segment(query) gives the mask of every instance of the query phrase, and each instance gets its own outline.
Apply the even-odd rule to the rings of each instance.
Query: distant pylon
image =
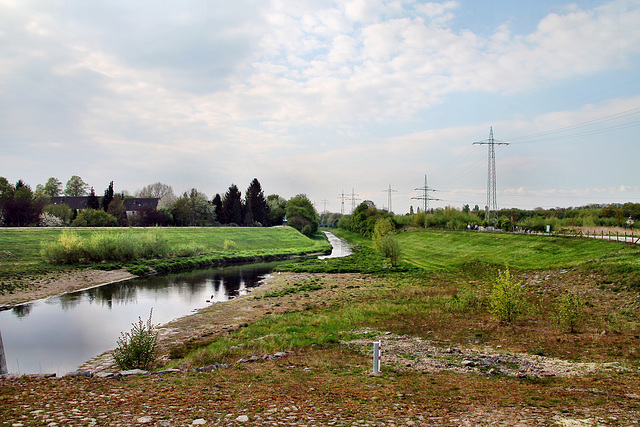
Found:
[[[509,143],[501,142],[495,142],[492,128],[491,126],[489,138],[487,141],[477,142],[472,143],[475,145],[488,145],[488,166],[487,189],[487,196],[486,213],[487,223],[494,224],[497,222],[497,207],[496,186],[497,188],[496,179],[495,152],[495,145],[509,145]]]
[[[415,190],[419,190],[423,192],[423,196],[412,197],[412,199],[421,200],[425,201],[424,202],[424,213],[426,214],[428,210],[428,201],[431,200],[440,200],[435,198],[431,198],[428,193],[430,191],[437,191],[427,186],[427,175],[425,175],[425,182],[424,187],[420,187],[415,189]]]
[[[389,186],[388,190],[382,190],[388,192],[388,212],[391,213],[392,213],[392,198],[391,193],[393,192],[397,192],[397,190],[394,190],[392,189],[390,183]]]
[[[351,215],[355,211],[356,203],[355,205],[356,200],[361,200],[355,197],[360,195],[356,194],[355,195],[354,188],[352,188],[352,193],[350,197],[352,204]]]
[[[344,215],[344,204],[345,198],[349,197],[345,195],[344,190],[342,190],[342,192],[340,196],[338,196],[341,200],[341,210],[340,212],[341,216]]]

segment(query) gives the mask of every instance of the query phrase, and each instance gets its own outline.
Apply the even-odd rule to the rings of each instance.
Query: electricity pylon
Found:
[[[488,167],[487,190],[487,196],[486,213],[487,223],[494,224],[497,222],[497,214],[496,181],[495,150],[495,145],[509,145],[509,143],[503,142],[495,142],[493,135],[493,131],[491,126],[490,131],[490,135],[488,140],[479,142],[473,142],[474,145],[488,145]]]
[[[391,213],[392,213],[392,198],[391,193],[393,192],[397,192],[397,190],[394,190],[392,189],[390,183],[389,186],[388,190],[381,190],[388,192],[388,212]]]
[[[428,204],[429,200],[440,200],[436,198],[431,198],[428,193],[430,191],[437,191],[427,186],[427,175],[425,175],[425,182],[424,187],[420,187],[415,189],[415,190],[419,190],[423,192],[423,195],[421,196],[412,197],[412,199],[421,200],[425,201],[424,202],[424,210],[425,214],[427,214],[428,208]]]

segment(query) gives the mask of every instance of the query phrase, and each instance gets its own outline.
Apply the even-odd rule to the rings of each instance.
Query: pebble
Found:
[[[246,415],[239,415],[235,420],[235,421],[240,422],[248,422],[249,420],[248,416]]]
[[[202,418],[198,418],[193,420],[192,425],[203,425],[207,423],[208,422],[204,419]]]

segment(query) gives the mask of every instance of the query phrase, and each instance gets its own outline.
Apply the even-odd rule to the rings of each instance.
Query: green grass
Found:
[[[403,259],[426,270],[455,270],[465,265],[477,262],[500,266],[509,265],[522,270],[567,268],[574,267],[587,263],[600,263],[622,265],[635,270],[640,269],[640,247],[594,239],[500,233],[456,231],[417,230],[399,233],[398,237],[401,247]]]
[[[194,268],[212,263],[240,260],[250,261],[257,259],[273,258],[283,255],[295,255],[327,251],[330,246],[321,232],[311,240],[291,227],[277,227],[275,228],[72,228],[40,228],[0,229],[0,292],[13,292],[27,285],[29,277],[71,268],[77,268],[100,264],[87,264],[70,266],[63,266],[47,263],[42,252],[42,248],[58,241],[64,232],[71,232],[83,241],[90,241],[98,235],[103,237],[116,236],[124,237],[129,240],[144,239],[151,236],[165,243],[168,247],[169,259],[153,261],[148,267],[154,268],[154,261],[159,270],[170,271],[186,268]],[[137,267],[137,271],[143,272],[149,269]],[[228,250],[231,245],[234,250]]]

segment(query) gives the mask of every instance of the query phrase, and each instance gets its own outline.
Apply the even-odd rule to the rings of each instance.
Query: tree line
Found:
[[[529,231],[542,232],[547,230],[556,231],[594,227],[620,227],[632,229],[640,229],[640,203],[634,203],[595,205],[595,204],[579,207],[524,210],[515,208],[501,209],[497,212],[497,222],[488,223],[486,212],[477,206],[473,208],[466,204],[460,209],[450,206],[423,211],[411,212],[405,215],[396,215],[376,208],[372,201],[364,201],[349,215],[342,216],[335,226],[357,233],[365,237],[373,237],[375,224],[381,219],[388,218],[396,229],[407,226],[456,230],[492,226],[505,231]]]
[[[113,180],[101,196],[80,177],[74,174],[64,186],[59,179],[52,177],[44,184],[37,184],[35,191],[20,179],[14,186],[5,178],[0,176],[0,218],[3,226],[220,226],[250,226],[254,227],[283,225],[284,220],[309,237],[317,232],[319,224],[319,215],[306,195],[300,194],[288,200],[274,193],[266,197],[258,179],[254,177],[244,194],[232,183],[224,194],[216,194],[210,201],[204,193],[192,188],[177,196],[170,185],[158,182],[146,186],[131,196],[125,192],[115,193]],[[155,207],[145,206],[128,215],[125,208],[125,200],[131,197],[160,199]],[[75,210],[64,204],[50,204],[51,198],[60,196],[75,197],[86,197],[86,209]]]

